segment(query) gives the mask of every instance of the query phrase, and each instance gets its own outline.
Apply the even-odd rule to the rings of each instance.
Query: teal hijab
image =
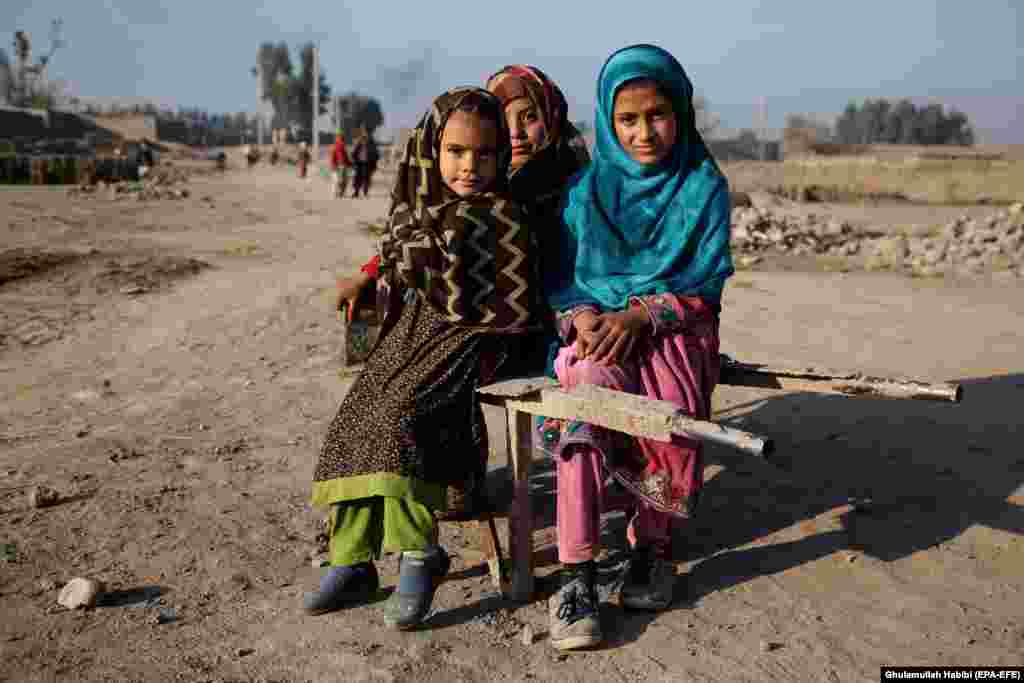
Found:
[[[734,272],[730,250],[730,200],[727,182],[697,131],[692,103],[693,88],[683,68],[669,52],[651,45],[636,45],[619,50],[608,59],[600,73],[597,92],[595,156],[590,166],[571,180],[562,212],[563,226],[556,249],[559,264],[545,270],[548,301],[559,312],[584,304],[595,304],[603,310],[621,310],[628,306],[630,296],[670,293],[701,296],[717,307],[725,281]],[[620,86],[637,79],[652,79],[672,102],[678,125],[676,142],[670,155],[654,166],[635,162],[619,143],[613,127],[614,100]]]

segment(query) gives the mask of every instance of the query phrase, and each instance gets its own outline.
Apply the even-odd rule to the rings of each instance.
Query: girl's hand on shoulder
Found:
[[[631,308],[624,311],[600,314],[598,325],[592,332],[597,339],[589,355],[591,360],[600,365],[618,364],[629,355],[636,341],[649,325],[649,319],[644,308]]]

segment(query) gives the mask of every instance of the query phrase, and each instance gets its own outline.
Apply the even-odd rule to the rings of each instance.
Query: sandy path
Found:
[[[78,201],[81,226],[42,221],[31,230],[8,224],[9,238],[27,244],[58,232],[67,246],[188,254],[214,267],[144,296],[70,297],[92,312],[52,344],[1,350],[0,541],[17,543],[18,561],[0,564],[0,680],[419,681],[561,680],[836,681],[874,680],[882,663],[1024,665],[1024,628],[1019,619],[1024,558],[1024,463],[1019,445],[1024,376],[1024,288],[1018,285],[960,286],[867,274],[743,273],[727,291],[722,349],[743,359],[793,361],[965,382],[967,401],[959,406],[841,399],[721,388],[715,398],[721,417],[776,437],[781,453],[774,467],[712,449],[700,519],[679,536],[680,598],[669,612],[653,617],[606,607],[607,648],[561,657],[545,643],[547,581],[531,606],[506,605],[490,595],[467,530],[445,524],[444,542],[459,554],[429,630],[404,635],[387,631],[374,604],[321,618],[305,617],[296,607],[316,578],[307,561],[318,514],[305,506],[315,450],[349,382],[337,373],[337,326],[326,306],[334,273],[350,270],[369,255],[372,243],[357,221],[377,219],[385,209],[383,177],[370,200],[330,202],[320,180],[303,184],[281,169],[195,181],[192,201],[120,211]],[[57,586],[76,575],[95,575],[117,590],[161,586],[163,604],[68,613],[54,606]],[[43,481],[73,497],[55,508],[31,510],[18,487]],[[0,304],[28,306],[58,294],[26,281],[0,288]],[[620,559],[622,518],[609,518],[610,568]],[[490,414],[496,462],[502,462],[500,416]],[[66,207],[63,197],[39,193],[16,200]],[[528,622],[540,636],[534,646],[523,646],[518,632]],[[175,609],[176,622],[155,624],[158,607]],[[542,574],[553,569],[550,548],[541,548]],[[847,499],[872,500],[851,513]]]

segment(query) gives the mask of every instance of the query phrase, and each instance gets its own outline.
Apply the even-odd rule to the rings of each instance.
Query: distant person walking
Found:
[[[305,179],[307,176],[309,164],[311,160],[311,153],[307,144],[304,140],[300,145],[298,160],[298,174],[300,179]]]
[[[330,161],[333,177],[332,190],[334,198],[342,198],[347,188],[350,170],[352,162],[348,154],[343,135],[340,133],[336,136],[336,140],[331,153]]]
[[[357,132],[353,152],[353,157],[355,169],[353,192],[353,197],[359,197],[361,191],[364,198],[368,193],[371,175],[376,168],[378,155],[375,143],[365,127],[360,127]]]

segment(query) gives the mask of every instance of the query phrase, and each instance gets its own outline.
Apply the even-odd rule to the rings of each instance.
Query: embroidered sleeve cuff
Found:
[[[640,297],[631,297],[630,303],[636,303],[643,306],[647,310],[652,326],[652,336],[656,334],[679,331],[684,328],[687,323],[686,318],[686,298],[668,294],[659,294]]]

